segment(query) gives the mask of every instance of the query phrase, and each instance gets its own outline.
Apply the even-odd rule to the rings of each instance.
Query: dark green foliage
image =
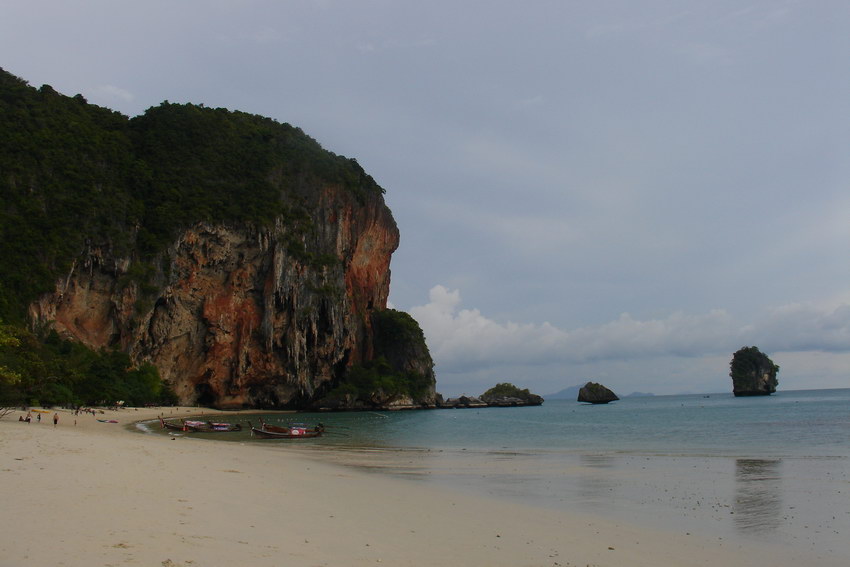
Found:
[[[738,378],[747,378],[763,368],[772,369],[774,373],[779,372],[779,367],[755,346],[743,347],[734,353],[730,365],[730,375],[733,379]]]
[[[532,395],[528,389],[521,389],[510,383],[500,383],[485,392],[481,397],[516,397],[525,400],[529,399]]]
[[[412,372],[399,372],[382,356],[381,356],[362,365],[356,365],[350,368],[343,382],[327,395],[327,399],[340,399],[346,396],[350,396],[354,399],[368,402],[374,398],[383,401],[387,398],[408,395],[415,400],[420,398],[426,394],[431,383],[425,376]]]
[[[334,390],[327,395],[327,399],[336,400],[349,396],[354,399],[367,402],[374,398],[385,398],[409,395],[414,400],[423,400],[427,397],[434,385],[434,378],[431,370],[433,365],[425,343],[424,335],[416,321],[407,313],[391,309],[373,311],[372,316],[372,323],[374,330],[374,342],[375,359],[362,365],[352,366]],[[426,371],[420,371],[419,367],[409,362],[422,360],[422,365]]]
[[[393,309],[375,310],[372,314],[372,324],[376,330],[375,337],[375,350],[382,353],[391,353],[404,348],[419,347],[425,348],[425,337],[417,321],[407,313]]]
[[[0,366],[16,374],[17,380],[0,380],[0,406],[23,405],[80,405],[113,404],[121,400],[130,405],[173,403],[174,395],[162,381],[156,368],[148,363],[134,368],[127,354],[113,350],[94,351],[78,343],[62,340],[54,331],[41,338],[26,331],[16,330],[17,343],[0,344]]]
[[[424,333],[416,320],[408,313],[393,309],[373,310],[371,317],[374,334],[374,345],[375,355],[386,359],[405,385],[404,391],[415,400],[424,398],[434,386],[433,363],[425,341]]]
[[[400,376],[396,375],[391,367],[384,358],[379,358],[362,365],[356,365],[349,369],[345,379],[331,394],[330,399],[349,395],[358,400],[367,401],[376,393],[380,392],[386,396],[390,396],[405,393],[405,386]]]
[[[355,162],[328,152],[297,128],[255,115],[188,104],[179,105],[166,102],[129,121],[129,134],[139,163],[134,185],[135,194],[145,200],[145,215],[139,237],[149,252],[155,252],[170,241],[176,228],[202,221],[218,223],[229,222],[246,222],[268,225],[278,217],[286,217],[290,228],[309,229],[309,216],[303,212],[303,204],[315,187],[330,183],[344,187],[360,200],[367,194],[380,194],[384,192]]]
[[[57,274],[66,271],[71,262],[84,248],[87,241],[103,241],[112,236],[116,247],[126,244],[125,229],[136,221],[133,200],[128,198],[127,175],[132,159],[130,143],[126,135],[126,118],[119,114],[60,95],[48,86],[35,90],[22,81],[0,70],[0,250],[0,316],[17,323],[22,323],[26,302],[50,289]]]

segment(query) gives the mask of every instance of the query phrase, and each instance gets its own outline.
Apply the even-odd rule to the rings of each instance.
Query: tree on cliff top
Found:
[[[758,347],[753,346],[743,347],[734,353],[730,365],[730,375],[733,379],[737,377],[741,378],[749,376],[753,372],[761,368],[771,369],[775,373],[779,372],[780,367],[776,364],[765,354],[760,351]]]
[[[481,397],[514,397],[524,399],[530,395],[530,391],[527,389],[521,389],[511,383],[499,383],[486,391]]]

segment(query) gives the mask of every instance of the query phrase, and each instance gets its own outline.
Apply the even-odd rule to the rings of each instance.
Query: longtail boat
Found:
[[[252,435],[255,437],[265,439],[288,439],[313,438],[321,436],[324,432],[324,428],[321,424],[311,428],[305,425],[293,425],[289,427],[269,426],[264,423],[262,428],[256,428],[250,423]]]
[[[272,425],[265,422],[261,416],[259,419],[261,425],[260,429],[267,431],[279,433],[290,433],[290,427],[278,426]]]
[[[184,426],[181,424],[172,423],[170,422],[166,422],[160,415],[159,419],[161,423],[161,427],[165,429],[184,431]]]
[[[183,423],[186,431],[203,432],[229,432],[240,431],[242,428],[240,424],[222,423],[207,421],[196,421],[184,420]]]
[[[164,428],[175,430],[198,432],[229,432],[240,431],[243,427],[239,424],[223,423],[207,421],[189,420],[182,420],[180,425],[167,422],[160,416],[161,425]]]

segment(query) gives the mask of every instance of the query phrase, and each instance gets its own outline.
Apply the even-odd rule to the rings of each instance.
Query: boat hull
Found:
[[[254,437],[265,439],[299,439],[320,437],[322,432],[318,430],[314,430],[298,428],[293,428],[288,431],[290,432],[278,432],[252,427],[251,431]]]

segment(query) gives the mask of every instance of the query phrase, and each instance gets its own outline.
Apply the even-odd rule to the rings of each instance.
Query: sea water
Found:
[[[308,451],[315,457],[379,474],[389,474],[499,498],[516,499],[532,505],[557,508],[686,533],[696,533],[728,542],[759,540],[775,543],[809,546],[829,556],[850,556],[850,389],[781,391],[770,396],[736,398],[731,394],[631,397],[605,405],[589,405],[567,400],[550,400],[538,407],[458,409],[428,411],[264,414],[265,421],[279,425],[294,421],[325,424],[328,434],[316,440],[251,440],[249,428],[234,434],[196,434],[200,438],[259,443]],[[259,415],[245,416],[209,416],[224,421],[258,422]]]
[[[498,450],[543,452],[643,454],[681,456],[715,455],[737,457],[850,457],[850,389],[823,390],[780,391],[770,396],[736,398],[730,393],[668,396],[629,397],[604,405],[584,404],[569,400],[551,400],[535,407],[453,409],[426,411],[373,411],[361,412],[234,415],[207,415],[207,419],[242,423],[245,428],[241,434],[213,434],[217,440],[245,441],[251,438],[248,420],[258,425],[260,417],[273,424],[303,422],[309,425],[324,424],[330,434],[310,441],[312,446],[350,448],[493,451]],[[254,442],[269,444],[267,439]]]
[[[634,397],[603,405],[582,404],[566,400],[552,400],[535,407],[465,409],[405,412],[371,412],[324,414],[298,414],[298,420],[323,423],[332,431],[342,435],[329,435],[322,440],[323,444],[354,447],[531,451],[539,452],[608,453],[669,455],[720,455],[746,457],[763,456],[850,456],[850,389],[779,392],[771,396],[735,398],[732,394]],[[288,421],[280,416],[266,416],[273,421]]]

